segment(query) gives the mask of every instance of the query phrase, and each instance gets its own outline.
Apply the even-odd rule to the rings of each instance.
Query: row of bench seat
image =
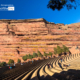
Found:
[[[60,62],[60,59],[61,57],[53,58],[49,60],[48,60],[40,65],[41,66],[38,66],[27,74],[25,74],[27,75],[23,77],[22,80],[45,80],[43,79],[48,80],[52,80],[50,79],[54,80],[58,80],[56,79],[58,78],[52,77],[56,72],[57,74],[62,72],[63,71],[64,71],[64,72],[69,70],[69,66],[67,69],[62,65],[65,64],[69,64],[73,61],[74,61],[80,57],[80,53],[77,54],[73,54],[65,56],[62,57],[63,60],[64,61]],[[59,64],[57,63],[61,63],[62,68],[64,69],[62,70],[59,65]],[[49,67],[45,64],[48,64],[47,63],[52,65]],[[17,79],[18,78],[14,79],[17,80]],[[65,75],[64,74],[64,76],[65,76]]]

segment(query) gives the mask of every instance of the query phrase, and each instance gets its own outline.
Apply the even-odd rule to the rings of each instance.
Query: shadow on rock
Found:
[[[67,71],[63,71],[60,73],[55,73],[53,76],[53,77],[58,79],[59,80],[80,80],[80,70],[70,69]]]
[[[29,80],[59,80],[51,76],[47,75],[48,76],[43,76],[38,78],[37,76]]]

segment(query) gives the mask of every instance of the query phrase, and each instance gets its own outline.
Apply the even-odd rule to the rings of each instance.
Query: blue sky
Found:
[[[15,11],[0,11],[0,19],[34,19],[43,18],[50,22],[59,23],[69,24],[74,23],[80,22],[80,6],[78,6],[76,10],[74,9],[72,9],[68,11],[66,8],[66,7],[59,11],[57,10],[53,11],[52,9],[48,8],[47,9],[47,5],[49,1],[50,0],[0,0],[0,5],[3,4],[13,4],[15,8]]]

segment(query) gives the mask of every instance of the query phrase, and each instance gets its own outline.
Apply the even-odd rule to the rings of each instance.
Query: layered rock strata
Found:
[[[33,54],[33,52],[37,52],[39,50],[43,55],[44,50],[46,52],[53,52],[53,48],[57,46],[58,45],[60,46],[65,45],[70,48],[75,45],[79,47],[80,45],[80,23],[76,23],[68,25],[61,24],[57,24],[49,22],[42,18],[38,19],[34,19],[22,20],[0,20],[0,61],[8,61],[10,59],[14,59],[16,61],[19,57],[21,60],[23,55],[24,56],[26,54]]]

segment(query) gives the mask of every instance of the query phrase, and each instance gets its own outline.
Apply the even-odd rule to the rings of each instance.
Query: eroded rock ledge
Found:
[[[7,19],[1,19],[0,22],[1,22],[10,23],[8,24],[13,23],[23,23],[27,22],[25,23],[34,22],[41,22],[50,23],[43,18],[39,18],[41,19],[16,19],[18,20],[14,19],[13,20]]]

